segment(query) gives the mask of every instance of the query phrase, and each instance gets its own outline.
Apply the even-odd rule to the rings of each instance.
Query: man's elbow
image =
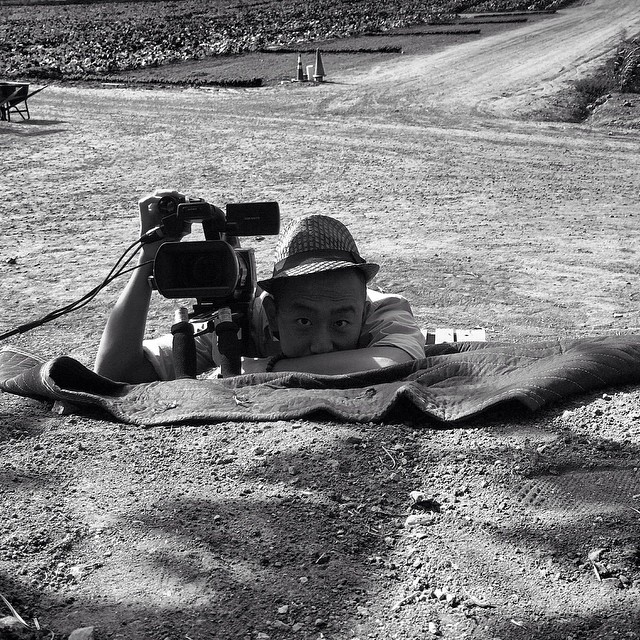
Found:
[[[113,362],[97,359],[94,366],[94,372],[101,376],[112,380],[129,384],[136,384],[156,381],[159,379],[152,365],[144,358],[134,363],[121,361],[117,362]]]
[[[397,347],[379,347],[374,359],[380,368],[401,364],[412,361],[414,358],[404,350]]]

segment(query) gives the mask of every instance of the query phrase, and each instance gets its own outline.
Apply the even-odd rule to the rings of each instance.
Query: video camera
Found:
[[[238,238],[244,236],[278,235],[280,226],[279,203],[268,202],[227,204],[225,212],[201,199],[169,195],[161,198],[157,204],[162,220],[161,226],[144,237],[144,242],[150,242],[165,237],[179,237],[190,232],[193,223],[201,223],[206,241],[166,242],[159,247],[155,258],[151,284],[165,298],[197,298],[192,314],[181,309],[171,330],[174,336],[173,354],[177,377],[195,377],[195,346],[193,342],[194,331],[189,319],[207,324],[207,331],[216,331],[219,352],[222,358],[221,367],[223,377],[240,373],[242,355],[255,355],[250,336],[249,307],[254,298],[257,284],[257,274],[254,248],[241,248]]]
[[[167,298],[197,298],[197,303],[191,313],[184,307],[180,308],[171,330],[173,334],[173,351],[176,377],[196,377],[196,358],[194,337],[200,333],[216,332],[222,377],[241,373],[241,355],[256,356],[251,337],[249,311],[257,286],[256,266],[254,250],[241,248],[238,237],[279,234],[280,221],[279,205],[275,202],[228,204],[225,212],[201,199],[175,195],[161,196],[158,201],[161,224],[143,235],[125,251],[102,282],[81,298],[49,313],[39,319],[22,324],[0,335],[0,341],[28,331],[80,308],[92,300],[113,280],[131,269],[126,268],[141,245],[168,238],[180,237],[190,232],[193,222],[202,224],[206,240],[181,243],[168,241],[160,246],[155,257],[151,285]],[[206,325],[197,334],[192,321]]]
[[[257,280],[254,249],[240,249],[238,237],[249,236],[278,235],[280,225],[279,203],[269,202],[227,204],[225,212],[201,199],[184,197],[164,196],[157,202],[162,220],[161,229],[162,235],[176,237],[189,233],[193,223],[201,223],[206,241],[182,242],[169,242],[162,244],[156,255],[152,285],[166,298],[196,298],[200,305],[212,305],[218,307],[250,302],[254,297]]]

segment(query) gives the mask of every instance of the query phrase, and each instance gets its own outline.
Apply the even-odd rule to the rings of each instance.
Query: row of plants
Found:
[[[129,76],[121,76],[113,74],[105,75],[84,74],[82,78],[83,82],[106,82],[119,85],[138,86],[152,85],[175,86],[219,87],[234,88],[255,88],[263,86],[263,78],[257,77],[228,77],[216,79],[200,79],[192,81],[188,79],[178,79],[170,77],[158,76],[151,78],[133,78]]]
[[[487,2],[456,0],[433,0],[429,3],[401,0],[353,0],[349,2],[330,0],[320,3],[310,3],[299,0],[265,1],[229,6],[205,0],[188,0],[178,3],[173,2],[97,3],[85,0],[86,4],[62,4],[5,6],[3,20],[0,24],[0,76],[8,78],[46,78],[61,79],[112,74],[128,70],[160,66],[169,63],[257,51],[273,47],[295,48],[302,43],[345,37],[420,24],[451,21],[459,12],[479,10],[522,10],[554,8],[570,0],[491,0]]]
[[[629,92],[640,93],[640,36],[623,43],[619,48],[613,62],[613,75],[617,84],[617,89],[623,92]]]

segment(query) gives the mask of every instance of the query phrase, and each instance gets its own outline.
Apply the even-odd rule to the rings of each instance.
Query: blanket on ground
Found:
[[[610,386],[640,382],[640,336],[616,336],[520,344],[458,343],[426,346],[424,359],[375,371],[336,376],[284,373],[249,374],[225,379],[188,379],[131,385],[113,381],[97,375],[74,359],[64,356],[46,362],[22,351],[10,348],[0,351],[0,390],[33,398],[99,407],[123,422],[142,425],[155,425],[191,421],[247,421],[293,419],[321,412],[335,419],[354,422],[401,420],[404,416],[417,414],[443,422],[453,422],[468,418],[506,401],[517,401],[533,410],[574,395]]]

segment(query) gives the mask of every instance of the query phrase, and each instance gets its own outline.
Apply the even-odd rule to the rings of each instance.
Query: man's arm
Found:
[[[394,347],[381,346],[350,350],[333,352],[296,358],[286,358],[276,362],[273,371],[291,371],[333,375],[344,374],[377,369],[414,360],[409,354],[400,348]]]
[[[150,362],[145,358],[142,346],[151,296],[151,289],[147,281],[153,270],[152,261],[148,262],[148,254],[143,253],[139,261],[140,266],[133,274],[117,301],[109,317],[101,339],[94,367],[96,373],[115,380],[131,383],[151,382],[159,378]]]
[[[158,376],[153,366],[144,355],[143,342],[147,317],[151,299],[151,290],[149,279],[153,272],[153,262],[157,252],[162,243],[173,238],[166,238],[162,241],[144,244],[138,263],[139,268],[134,271],[128,283],[118,299],[110,315],[102,335],[94,366],[96,373],[112,379],[133,384],[158,380]],[[161,220],[157,205],[162,196],[169,195],[179,197],[183,195],[173,191],[156,191],[153,195],[144,197],[138,202],[140,217],[140,237],[160,224]]]

